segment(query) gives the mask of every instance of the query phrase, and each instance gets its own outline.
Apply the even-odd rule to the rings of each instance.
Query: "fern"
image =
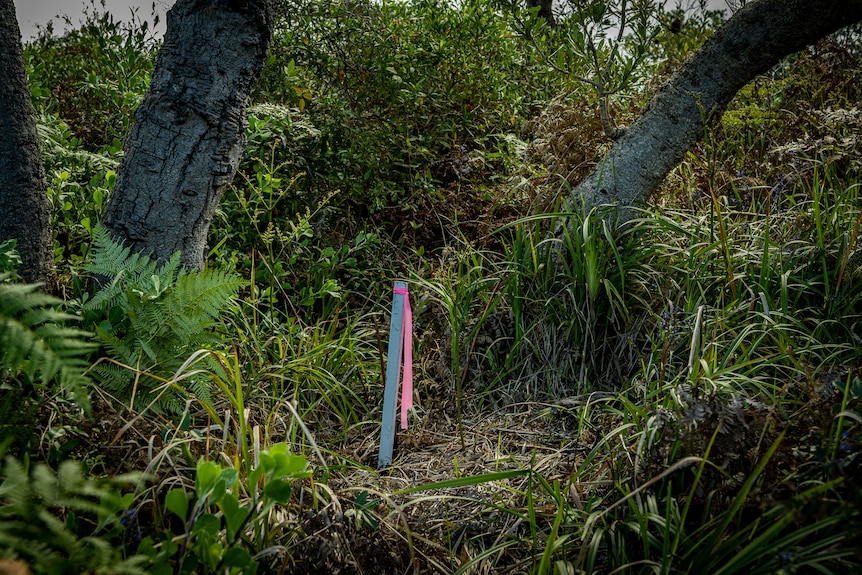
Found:
[[[220,340],[216,331],[221,313],[244,284],[236,275],[214,270],[194,271],[180,269],[180,254],[176,253],[162,265],[145,255],[132,253],[129,248],[113,240],[105,228],[97,226],[90,261],[85,270],[105,279],[103,286],[92,298],[84,303],[84,309],[97,314],[94,320],[96,336],[113,359],[128,367],[122,368],[105,362],[93,369],[104,388],[124,401],[130,400],[135,387],[134,405],[140,409],[153,401],[156,389],[178,369],[189,355],[198,349],[218,344]],[[178,411],[183,405],[173,393],[166,393],[155,405],[163,411]],[[188,391],[205,399],[208,394],[199,381],[188,382]]]
[[[102,305],[113,306],[123,297],[124,289],[128,283],[138,284],[143,277],[151,277],[156,273],[157,262],[143,253],[132,253],[131,248],[119,242],[113,241],[109,233],[104,226],[98,225],[95,229],[90,261],[86,267],[86,271],[98,277],[106,278],[111,282],[106,285],[102,285],[98,292],[84,306],[88,309],[97,309]],[[177,268],[165,264],[163,272]],[[178,264],[179,258],[177,254],[172,260],[176,259]]]
[[[20,384],[22,377],[48,387],[55,383],[76,403],[89,412],[88,391],[90,381],[84,374],[89,364],[84,357],[96,347],[89,340],[91,334],[81,330],[64,326],[69,322],[79,320],[76,316],[54,309],[63,301],[38,291],[38,285],[9,282],[10,274],[0,274],[0,373],[6,374],[4,378]]]
[[[143,573],[148,559],[139,555],[124,560],[122,550],[111,544],[108,538],[122,535],[125,530],[122,518],[133,500],[133,494],[119,495],[119,489],[134,486],[138,479],[135,475],[106,480],[99,480],[84,476],[79,464],[69,461],[63,462],[56,474],[45,465],[37,465],[29,472],[16,460],[9,457],[0,473],[0,558],[22,560],[37,574],[80,573]]]

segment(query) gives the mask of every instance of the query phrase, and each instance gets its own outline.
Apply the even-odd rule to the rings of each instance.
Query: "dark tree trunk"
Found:
[[[539,7],[538,16],[542,18],[551,26],[555,26],[556,24],[552,9],[553,0],[527,0],[527,7],[531,9],[534,8]]]
[[[756,0],[743,7],[693,54],[654,97],[590,175],[574,188],[567,200],[567,208],[575,211],[601,204],[636,205],[643,203],[684,156],[687,150],[703,136],[705,125],[720,116],[736,93],[757,75],[765,72],[786,56],[839,29],[862,19],[862,0]],[[623,220],[630,216],[629,209],[618,212]]]
[[[50,223],[50,205],[46,194],[47,186],[37,135],[35,120],[23,56],[20,32],[16,18],[13,0],[0,0],[0,240],[15,239],[22,262],[19,273],[27,282],[44,282],[52,289],[54,268],[53,245]]]
[[[218,203],[234,176],[245,142],[245,112],[251,91],[260,74],[268,50],[273,28],[271,0],[179,0],[167,15],[167,30],[148,92],[136,114],[136,121],[127,139],[115,189],[109,199],[103,223],[113,236],[130,244],[134,250],[149,253],[162,261],[181,250],[183,266],[200,269],[204,262],[207,233]]]

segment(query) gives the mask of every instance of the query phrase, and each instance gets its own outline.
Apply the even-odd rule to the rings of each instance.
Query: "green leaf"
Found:
[[[227,492],[227,487],[225,481],[220,477],[216,482],[209,494],[209,503],[214,504],[218,504],[223,498]]]
[[[222,499],[220,506],[226,521],[228,535],[228,539],[233,539],[245,520],[249,513],[249,509],[245,507],[240,506],[238,499],[232,494],[226,494]]]
[[[260,466],[266,473],[270,473],[276,469],[276,461],[274,457],[265,452],[261,452],[259,455]]]
[[[197,466],[196,481],[195,491],[199,498],[203,498],[205,493],[213,488],[216,481],[220,474],[221,470],[220,466],[214,462],[208,461],[200,460]]]
[[[224,483],[227,488],[232,488],[236,484],[239,475],[237,470],[233,468],[224,468],[221,473],[221,479]]]
[[[221,522],[219,518],[212,514],[201,514],[195,521],[192,531],[194,533],[206,532],[213,536],[217,535],[221,527]]]
[[[188,499],[185,491],[181,488],[175,488],[168,492],[165,498],[165,505],[167,509],[179,517],[185,523],[187,519],[188,503]]]
[[[170,575],[173,573],[173,569],[170,565],[163,563],[159,563],[155,565],[148,568],[148,573],[155,575]]]
[[[147,536],[141,540],[138,546],[137,551],[138,554],[144,555],[152,557],[156,555],[156,551],[153,540],[151,536]]]
[[[368,494],[367,490],[362,490],[356,498],[355,503],[355,505],[364,507],[366,503]]]
[[[264,468],[259,465],[249,474],[248,481],[248,486],[252,491],[256,491],[260,479],[264,472]]]
[[[283,478],[289,476],[295,476],[303,472],[306,468],[306,461],[304,456],[300,455],[287,455],[277,454],[275,457],[276,466],[272,476],[274,478]]]
[[[231,547],[224,555],[223,564],[227,567],[234,567],[242,569],[250,565],[252,561],[252,557],[245,549],[238,547]]]
[[[172,556],[178,551],[180,544],[179,542],[169,538],[162,542],[162,552],[166,553],[168,557]]]
[[[264,493],[266,496],[282,505],[286,503],[290,497],[292,489],[291,483],[282,479],[273,479],[268,482],[264,488]]]
[[[206,550],[205,559],[210,566],[210,567],[214,567],[218,563],[222,556],[224,552],[224,545],[217,541],[211,544]]]

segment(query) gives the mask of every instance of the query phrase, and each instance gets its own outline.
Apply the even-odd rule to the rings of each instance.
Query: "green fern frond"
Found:
[[[132,253],[131,247],[114,240],[106,228],[101,225],[97,225],[94,231],[94,236],[90,262],[86,266],[87,271],[102,275],[113,276],[122,271],[126,272],[133,276],[138,276],[145,270],[155,267],[155,262],[147,255],[140,253]]]
[[[38,285],[5,282],[9,274],[0,274],[0,370],[5,370],[14,380],[19,374],[48,386],[54,382],[74,401],[88,410],[87,389],[90,381],[83,375],[87,366],[85,356],[96,348],[89,340],[91,334],[81,330],[64,326],[63,323],[79,320],[76,316],[56,310],[53,306],[62,304],[61,300],[38,291]]]
[[[195,377],[190,379],[188,387],[191,394],[201,401],[208,404],[212,404],[212,393],[211,395],[212,386],[210,380],[205,377]]]
[[[103,285],[93,297],[84,304],[84,308],[90,310],[98,309],[107,304],[109,306],[115,305],[128,285],[138,286],[141,277],[149,277],[156,273],[157,262],[145,254],[139,253],[132,253],[131,247],[114,240],[104,226],[98,224],[94,231],[94,237],[91,252],[91,258],[84,269],[89,273],[107,280],[107,285]]]
[[[10,283],[6,281],[11,277],[10,274],[0,274],[0,282],[2,282],[3,298],[0,302],[0,311],[7,315],[13,315],[46,307],[56,305],[61,301],[54,297],[39,291],[37,285],[18,283]]]
[[[130,342],[125,339],[118,337],[112,332],[105,330],[100,326],[96,326],[95,331],[96,337],[102,344],[113,358],[125,363],[127,363],[136,356],[134,349]],[[134,366],[133,362],[131,365]]]
[[[181,339],[196,338],[206,334],[208,330],[216,324],[222,312],[244,283],[235,276],[224,272],[208,270],[200,273],[184,273],[179,276],[170,297],[163,302],[171,306],[170,328],[176,337]]]
[[[128,369],[113,363],[102,362],[91,369],[93,376],[100,384],[103,389],[112,395],[121,396],[120,399],[124,399],[130,384],[133,381],[134,373]]]
[[[245,283],[236,276],[226,272],[215,270],[207,270],[201,273],[185,273],[178,280],[174,289],[177,304],[191,311],[217,319],[223,310],[226,302],[230,300]]]
[[[132,494],[120,495],[120,490],[131,488],[139,479],[139,475],[125,478],[100,479],[84,476],[80,464],[69,461],[62,462],[56,474],[44,465],[35,465],[29,471],[15,459],[7,458],[0,472],[0,548],[5,554],[22,559],[37,573],[130,572],[122,568],[127,561],[119,548],[114,548],[109,541],[97,535],[99,527],[111,526],[114,531],[122,531],[121,517],[133,500]],[[75,515],[76,521],[68,523],[63,520],[71,514]]]
[[[175,282],[181,266],[180,252],[175,252],[158,270],[157,276],[160,285],[155,287],[164,289],[171,285]]]
[[[138,381],[136,403],[140,408],[152,400],[152,391],[161,384],[160,378],[169,379],[190,354],[200,348],[219,343],[215,330],[221,313],[244,284],[238,277],[228,273],[213,270],[195,271],[182,270],[178,252],[160,266],[145,256],[131,253],[129,248],[113,240],[104,228],[98,226],[91,255],[93,261],[85,268],[91,273],[112,279],[84,305],[85,309],[103,313],[105,319],[95,328],[96,336],[113,358],[132,368],[119,370],[104,367],[93,371],[99,378],[106,377],[105,386],[124,400],[129,399],[137,371],[154,374],[157,378],[142,376]],[[165,394],[158,408],[162,410],[183,407],[171,392]]]

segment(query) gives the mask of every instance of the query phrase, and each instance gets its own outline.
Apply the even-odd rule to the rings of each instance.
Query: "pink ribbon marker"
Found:
[[[403,356],[403,368],[400,388],[401,392],[401,429],[407,429],[408,425],[408,412],[413,406],[413,380],[412,357],[412,311],[410,306],[408,289],[404,288],[394,287],[394,293],[404,296],[404,303],[402,321],[402,335],[401,348],[399,356]]]

